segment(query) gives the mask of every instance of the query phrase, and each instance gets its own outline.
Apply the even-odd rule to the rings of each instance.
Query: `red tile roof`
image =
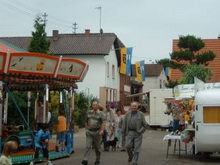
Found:
[[[201,52],[206,51],[212,51],[214,52],[216,56],[214,60],[208,63],[210,64],[206,67],[209,68],[213,71],[212,72],[213,76],[209,82],[220,82],[220,39],[203,39],[204,44],[205,42],[205,46],[201,51]],[[171,74],[171,80],[180,80],[182,74],[179,70],[175,69],[172,69]],[[178,51],[179,49],[177,45],[178,44],[178,40],[173,40],[173,51]]]

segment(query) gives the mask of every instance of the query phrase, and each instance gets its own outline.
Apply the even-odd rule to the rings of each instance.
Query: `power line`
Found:
[[[16,12],[18,12],[30,17],[35,18],[37,14],[35,12],[33,15],[33,11],[37,12],[39,15],[39,13],[42,14],[42,12],[41,11],[31,7],[23,3],[12,0],[8,0],[13,3],[12,4],[4,2],[3,2],[0,0],[0,5],[2,5]],[[52,24],[56,24],[55,25],[60,27],[61,26],[67,28],[65,27],[71,28],[71,24],[73,23],[66,21],[62,21],[67,23],[65,24],[67,25],[60,23],[60,21],[55,21],[59,19],[56,18],[54,17],[50,17],[54,19],[48,21],[46,18],[49,16],[45,13],[41,16],[45,19],[43,20],[45,24],[45,26],[47,21]],[[18,6],[22,7],[23,8],[18,8]],[[68,26],[67,24],[68,24],[70,25]],[[30,11],[32,12],[27,12]]]
[[[35,11],[37,13],[38,13],[42,14],[43,12],[37,9],[27,5],[21,2],[20,2],[13,0],[8,0],[15,3],[22,7],[23,7],[32,12]],[[60,19],[56,17],[51,16],[49,17],[55,20],[59,20],[57,21],[68,23],[66,24],[71,24],[73,23],[62,19]]]
[[[22,7],[23,7],[32,12],[34,11],[38,13],[41,13],[41,11],[35,8],[29,6],[21,2],[19,2],[15,0],[7,0],[17,4]]]
[[[26,11],[20,9],[16,7],[11,5],[4,2],[1,2],[0,0],[0,4],[1,4],[6,7],[12,10],[23,14],[31,17],[32,17],[36,16],[34,15],[33,14]]]

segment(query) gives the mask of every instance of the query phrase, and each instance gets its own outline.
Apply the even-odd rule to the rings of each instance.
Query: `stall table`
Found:
[[[167,140],[168,141],[167,146],[167,150],[166,157],[167,159],[169,154],[170,156],[169,152],[169,148],[171,147],[172,142],[174,142],[174,146],[173,150],[174,154],[173,152],[174,155],[177,150],[180,158],[181,155],[181,151],[185,151],[186,155],[187,153],[187,145],[188,144],[184,143],[184,149],[181,148],[181,141],[182,143],[181,135],[177,135],[173,134],[175,135],[172,134],[168,134],[164,136],[163,140]],[[178,143],[178,148],[176,147],[176,143]]]

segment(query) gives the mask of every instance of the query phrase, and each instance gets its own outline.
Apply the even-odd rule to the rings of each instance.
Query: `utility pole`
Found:
[[[73,26],[74,32],[72,33],[76,34],[77,25],[78,25],[75,21],[73,24],[74,28]]]
[[[48,15],[49,14],[44,13],[43,16],[44,27],[44,31],[45,30],[47,19],[46,19]]]

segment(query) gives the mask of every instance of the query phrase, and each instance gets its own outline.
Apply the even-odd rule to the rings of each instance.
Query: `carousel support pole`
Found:
[[[2,117],[3,105],[4,101],[3,96],[3,83],[4,82],[0,81],[0,153],[2,153],[2,146],[1,148],[2,144]]]
[[[49,94],[49,85],[47,84],[46,83],[45,90],[44,105],[44,123],[48,123],[48,108]]]
[[[60,90],[59,95],[59,103],[62,104],[63,102],[62,90],[61,92]]]
[[[27,105],[27,121],[29,127],[30,125],[30,120],[29,122],[30,113],[31,99],[31,91],[28,91],[27,96],[28,100]]]
[[[68,127],[69,127],[67,139],[67,152],[71,154],[72,153],[74,152],[74,112],[73,114],[74,110],[74,97],[72,89],[72,87],[69,92],[69,112]]]
[[[37,120],[39,112],[37,111],[39,110],[38,105],[39,96],[39,92],[37,92],[36,95],[35,101],[35,105],[34,114],[35,126],[34,126],[37,131]]]
[[[7,124],[8,118],[8,93],[5,93],[4,103],[3,108],[4,106],[3,110],[4,108],[3,115],[4,113],[3,118],[3,123],[6,124]]]

